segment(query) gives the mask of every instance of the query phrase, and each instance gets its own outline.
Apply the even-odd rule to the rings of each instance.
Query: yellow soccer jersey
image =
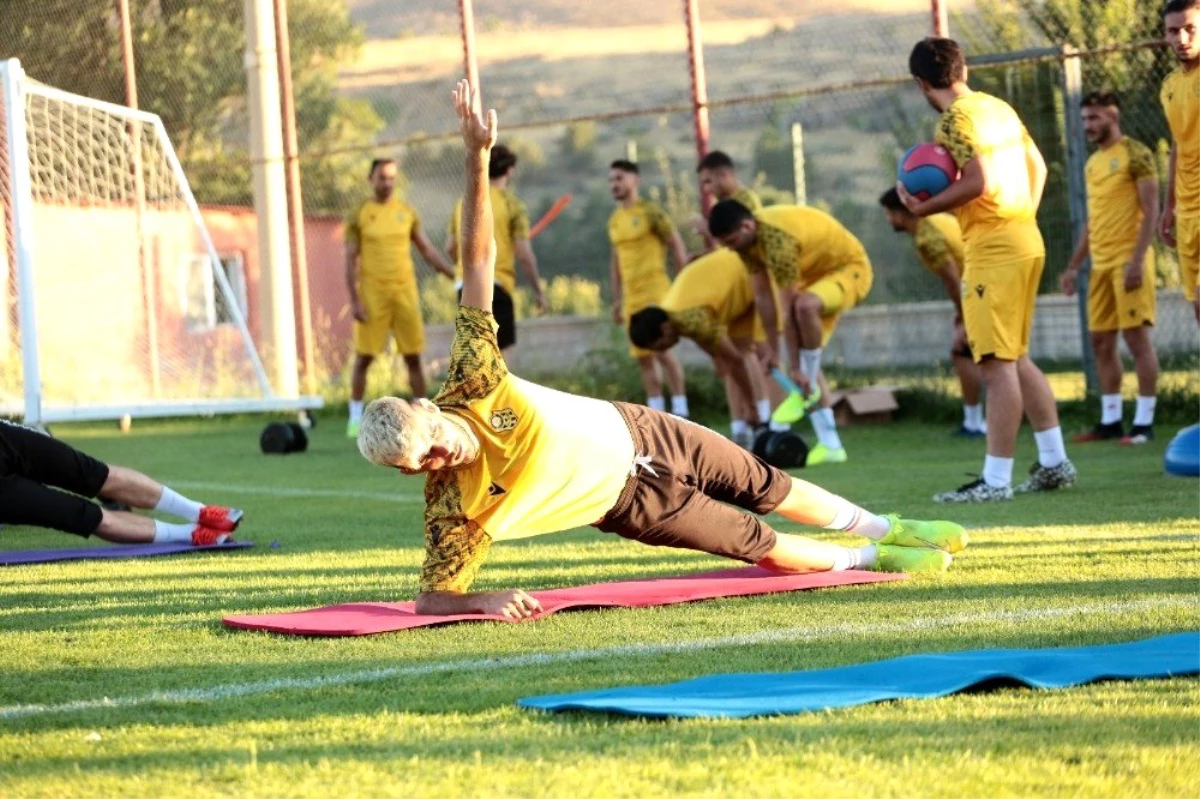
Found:
[[[1195,217],[1200,211],[1200,67],[1187,72],[1177,69],[1165,78],[1160,94],[1160,99],[1167,118],[1176,152],[1175,192],[1177,216],[1186,215]]]
[[[764,206],[757,194],[751,189],[742,185],[739,189],[727,198],[736,201],[741,204],[749,210],[753,212],[760,209]]]
[[[761,209],[754,214],[758,224],[756,244],[742,257],[751,272],[768,271],[779,287],[791,286],[802,287],[813,284],[822,277],[851,264],[867,262],[867,254],[861,242],[837,220],[826,212],[806,206],[775,205]]]
[[[919,258],[926,269],[938,275],[949,259],[953,259],[960,276],[964,263],[964,250],[961,230],[955,217],[948,213],[941,213],[920,219],[914,235],[914,244]]]
[[[738,254],[728,249],[720,248],[695,260],[676,277],[660,304],[681,334],[706,347],[713,347],[727,331],[727,326],[754,309],[754,292],[749,276]]]
[[[610,241],[616,253],[623,290],[623,299],[627,308],[634,310],[657,303],[669,285],[665,264],[667,243],[675,231],[675,226],[667,214],[659,205],[644,199],[640,199],[629,208],[619,206],[610,217],[608,227]]]
[[[1099,271],[1121,267],[1128,262],[1135,248],[1143,216],[1137,188],[1138,181],[1157,178],[1154,156],[1148,148],[1136,140],[1124,137],[1111,146],[1093,153],[1086,163],[1085,174],[1088,199],[1089,245],[1094,270]]]
[[[495,323],[490,313],[466,306],[459,309],[446,382],[433,402],[469,426],[481,442],[480,456],[468,466],[428,474],[426,485],[426,557],[421,578],[421,591],[467,591],[492,540],[516,539],[598,523],[616,504],[629,476],[634,456],[633,439],[625,421],[612,403],[562,393],[526,381],[509,374],[497,344]]]
[[[1030,178],[1024,149],[1030,140],[1027,130],[1013,109],[1006,103],[986,93],[974,92],[957,98],[941,116],[935,141],[949,151],[960,169],[975,158],[986,159],[995,182],[980,197],[954,210],[963,234],[966,258],[987,261],[1008,261],[1045,255],[1044,243],[1036,224],[1036,208],[1030,189]]]
[[[530,223],[526,206],[514,193],[506,189],[490,187],[494,226],[494,237],[496,245],[495,280],[511,294],[516,288],[515,250],[517,242],[529,238]],[[456,281],[461,284],[463,272],[462,257],[462,244],[460,238],[462,207],[461,197],[456,204],[448,224],[449,235],[458,241],[456,269]]]
[[[412,238],[420,229],[420,221],[415,209],[393,196],[383,204],[369,198],[348,214],[345,223],[344,237],[347,242],[353,241],[359,245],[359,279],[361,284],[373,288],[393,288],[415,282],[415,274],[410,250]]]

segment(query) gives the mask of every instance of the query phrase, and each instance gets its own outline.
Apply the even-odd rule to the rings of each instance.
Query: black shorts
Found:
[[[776,533],[756,515],[771,512],[789,495],[791,478],[712,430],[641,405],[614,403],[628,425],[639,458],[618,502],[596,528],[648,544],[691,549],[752,563],[761,561],[776,544]]]
[[[497,341],[499,349],[504,350],[514,345],[517,340],[515,321],[515,311],[513,299],[507,290],[497,283],[494,287],[492,314],[497,324]],[[461,287],[456,294],[461,303],[462,292]]]
[[[46,527],[87,537],[94,533],[100,524],[102,514],[100,506],[81,497],[95,498],[110,475],[107,465],[63,443],[35,430],[0,420],[0,523]]]

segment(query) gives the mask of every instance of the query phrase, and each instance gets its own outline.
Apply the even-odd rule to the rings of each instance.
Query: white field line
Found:
[[[346,498],[374,500],[406,504],[424,504],[424,497],[420,495],[398,493],[368,492],[349,490],[289,488],[264,487],[259,486],[189,481],[165,481],[167,485],[190,490],[210,491],[216,493],[228,493],[300,498]]]
[[[1125,602],[1071,607],[961,614],[937,618],[921,618],[871,624],[841,623],[802,628],[763,631],[733,636],[676,643],[651,643],[612,647],[390,667],[303,678],[283,678],[222,686],[153,692],[137,696],[81,700],[51,705],[30,704],[0,707],[0,720],[32,717],[87,710],[135,707],[150,704],[206,703],[285,690],[308,690],[353,684],[369,683],[401,677],[417,677],[446,672],[490,671],[621,657],[691,652],[710,649],[784,642],[799,642],[850,636],[897,633],[994,622],[1019,623],[1088,615],[1134,613],[1168,607],[1196,607],[1196,599],[1160,598]]]

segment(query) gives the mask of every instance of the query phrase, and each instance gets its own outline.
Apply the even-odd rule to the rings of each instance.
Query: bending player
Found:
[[[107,541],[124,544],[159,543],[190,543],[201,547],[228,541],[244,515],[241,510],[200,504],[179,494],[137,471],[101,462],[72,447],[35,430],[0,420],[0,523],[50,528],[86,537],[93,535]],[[154,510],[186,519],[187,523],[169,523],[128,512],[106,509],[86,498],[102,497],[137,508]]]
[[[426,552],[416,610],[421,614],[498,613],[518,618],[536,613],[539,604],[521,590],[474,593],[467,592],[493,540],[521,538],[588,525],[648,544],[695,549],[790,573],[854,569],[902,571],[942,571],[968,542],[962,527],[948,522],[917,522],[877,516],[823,490],[770,467],[710,430],[643,406],[577,397],[532,384],[510,374],[498,349],[491,307],[493,276],[492,213],[487,188],[488,151],[496,137],[496,113],[476,114],[469,85],[464,80],[453,95],[467,153],[467,173],[462,226],[464,285],[447,380],[434,402],[385,397],[371,403],[364,415],[357,445],[367,460],[411,474],[426,473]],[[732,505],[760,514],[775,510],[795,521],[865,535],[875,543],[851,549],[772,530],[757,516],[735,510]]]

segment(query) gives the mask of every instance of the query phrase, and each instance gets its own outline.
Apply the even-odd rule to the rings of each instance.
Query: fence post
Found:
[[[790,134],[792,150],[793,174],[793,181],[796,205],[807,205],[807,198],[802,124],[797,121],[791,124]]]
[[[1081,121],[1082,81],[1081,64],[1077,49],[1070,45],[1063,45],[1062,82],[1063,105],[1065,121],[1069,210],[1073,240],[1077,241],[1087,223],[1087,203],[1085,177],[1085,164],[1087,156],[1087,138]],[[1095,395],[1099,390],[1098,374],[1090,341],[1087,307],[1088,286],[1090,279],[1090,257],[1080,272],[1077,288],[1077,300],[1081,337],[1081,357],[1088,396]]]
[[[708,153],[709,131],[709,123],[707,89],[697,0],[684,0],[685,18],[688,40],[689,69],[691,80],[691,95],[696,148],[698,159],[702,159]],[[701,188],[700,203],[702,212],[707,215],[713,201],[708,192]]]

